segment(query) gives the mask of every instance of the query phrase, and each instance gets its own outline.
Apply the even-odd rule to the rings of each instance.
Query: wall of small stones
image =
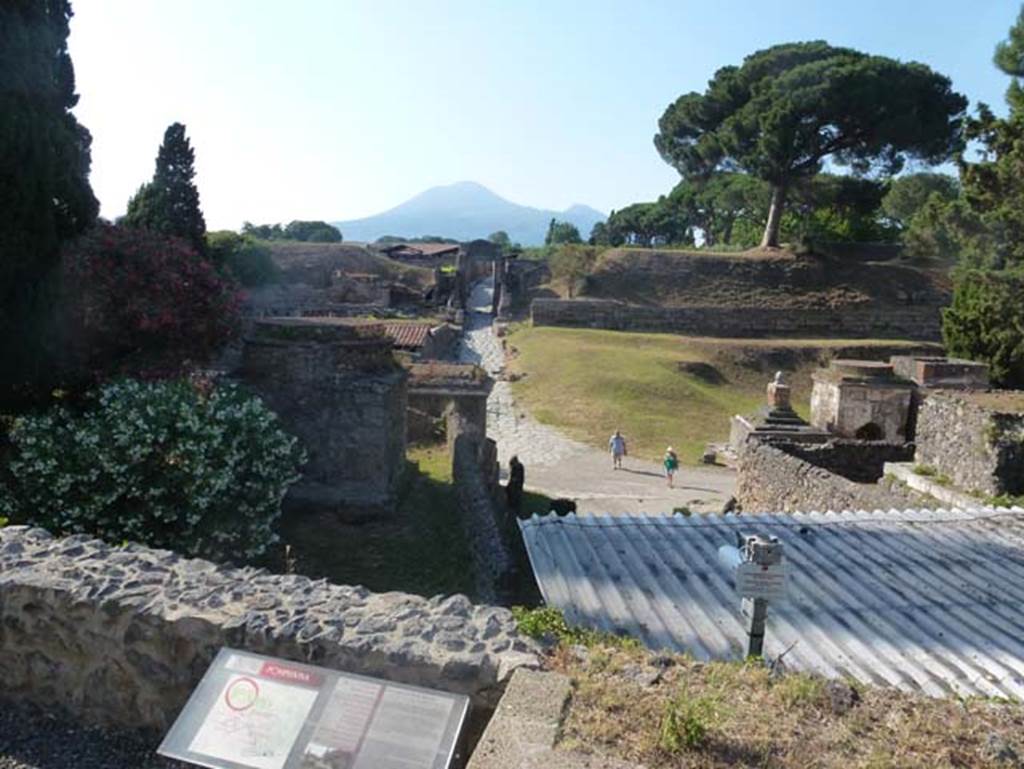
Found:
[[[374,594],[361,587],[341,586],[292,575],[276,575],[250,568],[233,569],[135,545],[115,547],[82,535],[57,540],[41,529],[0,528],[0,678],[4,697],[67,710],[86,721],[137,729],[166,729],[173,720],[220,647],[227,646],[361,674],[467,694],[478,707],[494,708],[504,683],[516,668],[538,664],[536,645],[518,635],[508,609],[473,604],[464,596],[425,598],[397,592]]]
[[[672,308],[649,307],[602,299],[545,299],[534,299],[531,305],[531,320],[535,326],[565,326],[641,332],[661,332],[722,337],[745,338],[788,336],[836,338],[895,338],[931,341],[941,339],[940,309],[935,305],[833,309],[696,307]]]
[[[807,457],[814,457],[810,447],[795,448],[793,444],[771,444],[754,440],[745,446],[739,457],[736,495],[743,512],[776,512],[908,509],[920,505],[920,498],[898,486],[891,486],[886,483],[857,483],[797,455],[797,451]]]
[[[463,419],[456,410],[448,414],[446,430],[453,462],[453,480],[460,513],[473,560],[476,596],[482,601],[493,602],[504,597],[503,590],[512,568],[511,559],[505,538],[505,508],[497,501],[500,490],[496,443]]]
[[[904,443],[872,442],[850,440],[832,440],[824,444],[787,443],[784,450],[790,455],[857,483],[874,483],[883,477],[885,462],[908,462],[914,459],[914,445]]]
[[[972,394],[930,390],[924,392],[918,411],[915,439],[917,447],[915,458],[917,464],[930,467],[962,490],[987,495],[1024,494],[1024,413],[1006,413],[978,402]]]

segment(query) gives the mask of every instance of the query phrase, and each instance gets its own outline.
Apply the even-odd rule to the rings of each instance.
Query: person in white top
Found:
[[[627,453],[627,448],[625,439],[619,430],[616,430],[609,440],[609,447],[612,457],[613,465],[613,469],[622,469],[622,459]]]

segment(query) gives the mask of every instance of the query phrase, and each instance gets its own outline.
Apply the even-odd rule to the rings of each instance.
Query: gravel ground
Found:
[[[115,732],[82,725],[72,719],[23,705],[0,701],[0,769],[187,769],[185,764],[160,758],[155,755],[156,742],[145,741],[139,735]]]

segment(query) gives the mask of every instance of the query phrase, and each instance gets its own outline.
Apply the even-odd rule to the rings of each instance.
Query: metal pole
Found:
[[[748,646],[747,657],[763,657],[763,650],[768,604],[767,600],[760,598],[743,598],[742,612],[747,615],[749,620],[748,629]]]

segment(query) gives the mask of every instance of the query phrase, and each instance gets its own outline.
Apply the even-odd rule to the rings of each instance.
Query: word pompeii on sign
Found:
[[[159,748],[162,755],[213,769],[446,769],[451,761],[468,707],[467,697],[222,648]]]

